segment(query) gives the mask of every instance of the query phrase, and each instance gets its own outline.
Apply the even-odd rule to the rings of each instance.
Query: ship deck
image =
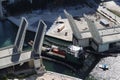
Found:
[[[69,23],[67,19],[63,19],[59,21],[63,21],[65,24],[64,25],[65,27],[62,31],[58,32],[59,24],[57,25],[55,22],[51,27],[46,33],[47,36],[49,36],[61,39],[67,41],[72,41],[72,31]],[[67,32],[67,35],[64,34]]]

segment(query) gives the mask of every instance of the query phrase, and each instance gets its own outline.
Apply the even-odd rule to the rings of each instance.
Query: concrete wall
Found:
[[[83,39],[79,40],[79,45],[83,47],[85,47],[89,46],[89,38],[87,39]]]
[[[107,50],[109,50],[109,44],[105,43],[107,44],[97,44],[97,43],[93,41],[91,42],[91,46],[95,51],[99,52],[103,52]]]
[[[95,50],[97,51],[98,47],[98,46],[93,40],[91,43],[91,47]]]
[[[89,46],[89,42],[90,42],[89,38],[83,39],[79,39],[79,40],[73,36],[73,44],[77,46],[80,46],[85,47]]]
[[[33,60],[30,60],[28,63],[30,68],[33,68],[34,67],[34,63]]]
[[[79,42],[73,35],[73,45],[79,46]]]
[[[109,50],[109,44],[99,44],[98,52],[102,52],[108,50]]]

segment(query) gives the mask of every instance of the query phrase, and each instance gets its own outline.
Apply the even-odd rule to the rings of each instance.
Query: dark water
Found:
[[[17,0],[19,1],[15,0],[17,1],[13,4],[7,5],[7,6],[4,4],[6,10],[12,15],[23,13],[27,11],[31,11],[32,9],[36,10],[34,9],[54,9],[58,7],[61,7],[72,6],[80,4],[84,4],[86,0],[59,0],[61,1],[57,0],[32,0],[32,5],[29,0]]]
[[[0,48],[6,47],[12,45],[14,42],[17,31],[17,27],[13,27],[15,26],[8,21],[3,21],[5,22],[0,22]]]
[[[14,25],[8,21],[3,21],[5,22],[0,22],[0,48],[3,48],[14,44],[15,38],[17,33],[18,27]],[[43,62],[47,70],[56,72],[69,75],[76,76],[78,75],[76,75],[71,71],[73,70],[71,70],[67,67],[63,65],[53,62],[47,60],[43,60]],[[25,40],[24,44],[25,42],[27,44],[30,40],[34,40],[35,33],[33,32],[27,31]],[[29,46],[26,48],[31,48]]]
[[[79,77],[79,75],[77,74],[75,74],[75,72],[69,68],[61,64],[55,63],[57,62],[52,62],[47,60],[43,60],[43,63],[46,69],[50,71],[53,71],[58,73],[65,74],[70,76]]]

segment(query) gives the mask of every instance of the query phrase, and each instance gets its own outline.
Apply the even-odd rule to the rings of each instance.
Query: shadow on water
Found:
[[[17,31],[17,28],[16,27],[12,27],[14,26],[8,21],[4,21],[6,22],[0,22],[0,48],[9,46],[13,44],[14,42]]]
[[[33,0],[32,3],[32,5],[29,0],[22,0],[17,2],[16,2],[13,4],[11,4],[4,7],[8,10],[7,11],[12,15],[19,14],[26,12],[31,12],[31,10],[35,10],[40,9],[44,10],[45,9],[52,9],[53,8],[54,9],[58,7],[59,7],[74,6],[80,4],[82,4],[86,1],[82,0],[59,0],[61,1],[57,0]]]
[[[53,62],[46,60],[43,59],[43,63],[45,66],[46,70],[51,71],[57,72],[58,73],[65,74],[70,76],[79,77],[79,75],[74,72],[74,71],[67,67],[61,64],[59,64],[55,62]]]
[[[90,72],[95,68],[96,65],[98,64],[99,62],[102,59],[102,56],[101,55],[94,55],[92,54],[94,57],[93,57],[95,59],[86,71],[82,71],[81,69],[80,74],[79,76],[81,79],[85,80],[87,76],[89,76]],[[81,71],[82,71],[82,72]]]

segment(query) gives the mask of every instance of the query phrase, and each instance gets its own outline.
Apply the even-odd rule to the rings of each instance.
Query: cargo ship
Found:
[[[42,56],[44,56],[56,59],[67,63],[71,65],[80,65],[78,66],[82,65],[83,62],[85,58],[85,55],[84,57],[85,53],[82,47],[80,47],[72,45],[68,46],[66,50],[63,50],[61,49],[57,46],[52,45],[52,46],[48,48],[49,47],[42,47]]]
[[[62,61],[68,63],[66,64],[75,65],[82,65],[83,62],[85,58],[85,52],[82,47],[77,46],[73,45],[69,45],[68,47],[64,48],[64,49],[59,46],[54,45],[48,46],[43,45],[42,50],[42,54],[40,55],[47,57]],[[28,44],[32,46],[33,42],[34,41],[30,41]]]

